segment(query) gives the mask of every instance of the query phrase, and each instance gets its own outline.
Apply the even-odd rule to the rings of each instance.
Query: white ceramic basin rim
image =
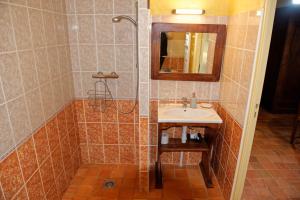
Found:
[[[213,113],[208,110],[201,109],[197,109],[185,108],[187,109],[181,108],[170,108],[172,109],[168,109],[162,112],[164,113],[162,114],[175,117],[181,117],[185,118],[190,117],[208,117],[213,115]]]
[[[205,109],[207,108],[194,108],[196,109],[190,108],[183,108],[182,105],[178,104],[171,104],[169,105],[165,105],[159,106],[158,113],[158,122],[180,123],[221,123],[223,122],[219,115],[217,113],[213,108]]]

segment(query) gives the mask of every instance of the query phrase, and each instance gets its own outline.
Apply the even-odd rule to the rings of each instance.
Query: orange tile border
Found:
[[[119,124],[119,144],[134,144],[134,134],[135,132],[134,128],[134,124]]]
[[[105,163],[111,163],[116,164],[120,162],[120,161],[119,154],[120,156],[119,150],[120,152],[119,147],[119,145],[104,145],[104,151]]]
[[[24,183],[21,171],[21,167],[20,167],[17,155],[18,154],[14,151],[0,163],[0,172],[1,170],[0,179],[4,195],[6,199],[11,199],[24,184]]]
[[[46,159],[50,152],[47,136],[46,132],[46,128],[44,127],[42,127],[34,134],[33,135],[37,157],[39,164],[41,165],[45,159]]]
[[[19,159],[25,181],[26,182],[31,176],[38,167],[37,161],[36,159],[36,155],[32,138],[30,137],[28,140],[17,149]]]
[[[41,179],[39,172],[37,171],[30,179],[27,183],[26,186],[28,194],[29,199],[43,199],[45,196]]]

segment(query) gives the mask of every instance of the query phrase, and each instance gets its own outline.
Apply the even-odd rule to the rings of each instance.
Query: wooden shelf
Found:
[[[188,140],[187,141],[185,144],[181,142],[181,138],[169,138],[169,143],[167,144],[161,144],[160,151],[163,152],[198,152],[209,151],[209,147],[207,144],[203,139],[201,143],[200,143]]]

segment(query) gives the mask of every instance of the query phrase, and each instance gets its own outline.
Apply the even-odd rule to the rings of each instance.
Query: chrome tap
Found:
[[[187,97],[184,97],[182,98],[183,108],[186,109],[188,104],[188,100]]]

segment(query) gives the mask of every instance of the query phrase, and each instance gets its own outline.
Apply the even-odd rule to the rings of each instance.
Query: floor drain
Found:
[[[110,189],[115,187],[115,181],[113,180],[105,180],[104,183],[103,187],[107,189]]]

